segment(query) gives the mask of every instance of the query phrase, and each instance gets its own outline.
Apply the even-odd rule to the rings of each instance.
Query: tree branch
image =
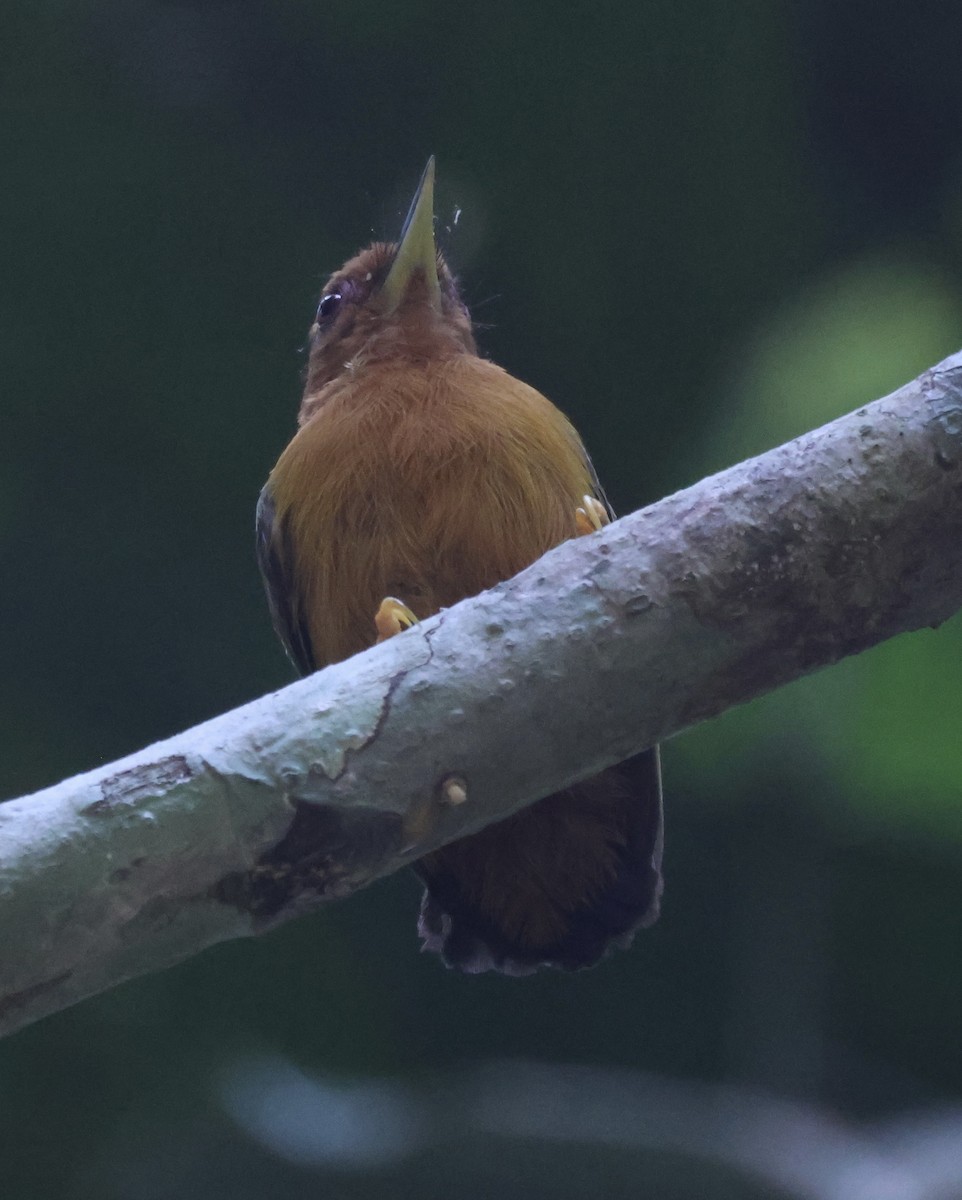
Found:
[[[505,584],[471,599],[381,646],[120,761],[0,807],[0,1031],[7,1032],[127,978],[176,962],[219,940],[257,933],[359,888],[425,853],[719,712],[903,631],[936,625],[962,606],[962,352],[885,399],[617,522],[597,535],[566,543]]]

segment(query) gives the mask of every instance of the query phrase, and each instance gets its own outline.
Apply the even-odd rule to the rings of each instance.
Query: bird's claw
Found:
[[[579,535],[586,535],[598,531],[610,522],[610,517],[604,505],[596,498],[589,495],[582,496],[583,507],[578,507],[575,512],[577,531]]]
[[[394,597],[386,597],[381,603],[375,616],[374,621],[377,632],[377,644],[402,632],[417,623],[418,619],[410,608]]]

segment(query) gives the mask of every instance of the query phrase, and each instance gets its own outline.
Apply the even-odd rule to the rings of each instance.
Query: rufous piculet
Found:
[[[334,273],[323,290],[309,334],[309,356],[298,431],[281,455],[262,492],[257,509],[257,552],[275,628],[301,675],[354,654],[512,576],[566,539],[596,531],[612,517],[580,437],[564,415],[542,395],[479,354],[467,309],[434,239],[434,158],[428,162],[397,244],[375,242]],[[425,886],[419,925],[424,948],[438,952],[448,965],[470,973],[488,970],[523,976],[545,965],[571,970],[592,965],[658,916],[661,890],[662,808],[657,746],[420,859],[414,866]]]

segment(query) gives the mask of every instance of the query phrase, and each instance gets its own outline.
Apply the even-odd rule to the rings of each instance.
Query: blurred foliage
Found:
[[[962,10],[954,6],[640,0],[638,4],[319,4],[298,0],[0,0],[0,214],[2,435],[0,439],[0,792],[12,796],[115,757],[284,683],[289,673],[269,626],[251,553],[252,512],[259,486],[294,428],[303,337],[323,278],[370,236],[393,236],[428,151],[439,155],[441,232],[491,356],[556,399],[582,430],[615,505],[624,512],[891,390],[962,343],[962,74],[938,65],[962,38]],[[441,1099],[466,1094],[455,1074],[494,1057],[571,1062],[754,1087],[862,1117],[960,1098],[962,692],[959,620],[888,644],[679,738],[666,749],[668,889],[663,920],[627,953],[583,977],[457,978],[416,952],[414,881],[400,877],[256,944],[229,945],[48,1020],[0,1046],[0,1194],[18,1198],[258,1196],[282,1182],[287,1195],[415,1194],[449,1196],[452,1178],[442,1154],[420,1176],[344,1175],[257,1152],[223,1101],[224,1072],[255,1055],[279,1056],[326,1077],[426,1079]],[[616,1193],[642,1179],[658,1195],[756,1196],[747,1180],[651,1149],[645,1169],[609,1148],[567,1163],[555,1194]],[[501,1196],[549,1183],[552,1153],[471,1141],[461,1148]]]

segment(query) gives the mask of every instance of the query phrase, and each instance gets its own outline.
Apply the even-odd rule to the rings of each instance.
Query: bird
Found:
[[[259,497],[256,516],[257,557],[275,630],[302,676],[338,662],[518,573],[560,542],[600,530],[613,516],[581,439],[568,419],[547,398],[479,353],[470,315],[434,235],[434,156],[427,163],[397,242],[373,242],[333,273],[321,294],[307,340],[308,359],[296,434],[281,454]],[[547,966],[572,971],[595,965],[657,918],[661,904],[663,827],[659,752],[656,746],[419,859],[413,866],[425,886],[418,925],[423,947],[467,975],[487,971],[522,977]]]

